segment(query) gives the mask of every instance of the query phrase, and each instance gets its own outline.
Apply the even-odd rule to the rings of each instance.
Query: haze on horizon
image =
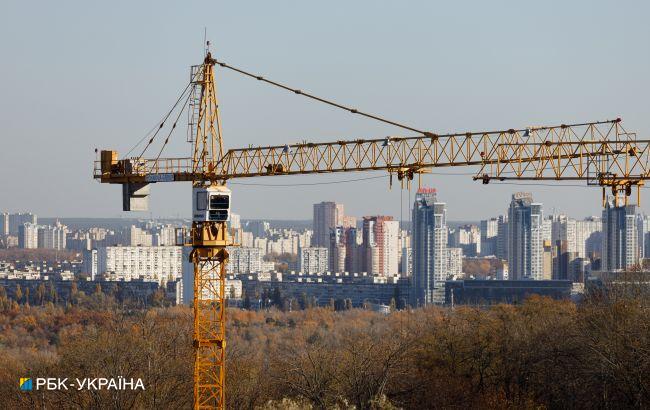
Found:
[[[625,128],[646,139],[650,127],[647,100],[650,89],[649,3],[592,1],[527,3],[519,2],[399,2],[373,1],[345,2],[337,0],[325,3],[288,2],[225,3],[123,2],[7,2],[0,17],[1,86],[0,101],[0,210],[31,211],[43,216],[92,217],[188,216],[190,209],[190,183],[152,185],[151,214],[121,213],[120,186],[101,185],[91,179],[95,148],[116,149],[123,155],[155,125],[174,102],[189,78],[189,65],[201,63],[204,26],[214,54],[233,65],[390,119],[436,132],[500,129],[622,118]],[[401,130],[324,106],[220,69],[216,72],[226,147],[408,135]],[[389,214],[407,220],[413,193],[401,192],[397,184],[389,191],[387,177],[325,186],[310,184],[373,177],[381,172],[239,180],[232,184],[234,211],[249,219],[311,219],[312,204],[325,200],[341,202],[349,215]],[[423,177],[423,185],[437,187],[440,200],[446,202],[449,220],[476,220],[504,213],[514,191],[530,191],[548,214],[553,208],[578,218],[600,213],[600,189],[569,186],[481,184],[470,179],[475,168],[458,167]],[[187,156],[190,150],[181,127],[163,155]],[[641,210],[650,209],[650,190],[643,190]]]

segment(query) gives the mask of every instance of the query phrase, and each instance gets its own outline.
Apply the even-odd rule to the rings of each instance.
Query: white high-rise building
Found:
[[[463,253],[462,248],[448,248],[447,250],[448,254],[447,259],[448,264],[448,268],[447,273],[449,278],[458,278],[462,276],[462,267]]]
[[[82,268],[84,273],[91,279],[89,280],[95,280],[98,273],[99,266],[98,265],[98,252],[96,248],[91,250],[85,250],[83,253],[83,264]]]
[[[551,215],[549,219],[551,223],[551,243],[554,247],[558,241],[566,243],[566,251],[572,253],[577,253],[577,236],[576,238],[577,221],[565,215],[561,214],[559,215]]]
[[[163,283],[181,278],[182,272],[182,246],[111,246],[99,248],[97,255],[97,272],[108,280],[123,280],[127,281],[139,279]]]
[[[151,234],[144,230],[133,225],[131,227],[122,231],[118,239],[118,243],[125,246],[143,246],[148,247],[153,245],[153,238]]]
[[[615,206],[613,198],[609,198],[602,212],[602,226],[603,230],[602,241],[602,248],[601,269],[604,271],[612,271],[629,269],[639,262],[638,234],[636,210],[636,205],[619,206]]]
[[[66,248],[66,243],[67,227],[61,224],[58,222],[53,226],[40,226],[38,229],[38,248],[62,250]]]
[[[6,219],[8,223],[8,235],[18,235],[19,231],[19,228],[25,224],[37,225],[37,216],[31,213],[16,213],[14,214],[8,214],[8,217]]]
[[[601,242],[598,239],[602,230],[602,222],[600,218],[596,217],[592,217],[584,220],[576,221],[576,249],[577,257],[587,259],[590,246],[589,245],[590,242]]]
[[[38,248],[38,233],[39,229],[38,225],[30,223],[25,223],[18,228],[18,235],[19,247],[25,249],[34,249]]]
[[[446,222],[446,214],[445,203],[437,202],[436,189],[422,188],[417,191],[413,208],[412,243],[412,267],[411,300],[412,306],[426,305],[433,302],[435,288],[443,285],[447,277],[448,261],[447,243],[448,237],[448,230]]]
[[[371,274],[375,274],[383,276],[397,276],[399,269],[399,221],[395,221],[391,216],[372,216],[363,218],[363,239],[362,248],[363,270]]]
[[[526,279],[533,279],[540,280],[544,278],[544,237],[549,235],[550,224],[545,226],[543,219],[542,204],[538,203],[533,203],[532,194],[521,192],[512,195],[508,218],[508,256],[509,278],[513,280]]]
[[[298,268],[301,273],[322,273],[328,271],[328,249],[324,247],[310,247],[306,248],[300,248],[298,254]]]
[[[638,255],[639,258],[650,258],[650,218],[646,215],[637,215],[637,233],[639,254]]]
[[[228,247],[229,258],[226,269],[227,273],[232,274],[249,273],[253,273],[262,271],[262,253],[259,248],[251,247]]]
[[[152,246],[176,246],[176,228],[171,225],[165,225],[157,227],[153,230],[152,239]]]
[[[508,215],[502,215],[497,218],[497,235],[496,254],[497,258],[504,260],[508,260]]]

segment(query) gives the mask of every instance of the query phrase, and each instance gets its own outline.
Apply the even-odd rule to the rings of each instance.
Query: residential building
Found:
[[[617,207],[613,198],[608,198],[605,207],[602,212],[602,227],[603,231],[602,242],[601,271],[613,271],[629,269],[639,262],[639,257],[636,205],[618,206]]]
[[[447,272],[447,277],[454,279],[459,278],[463,275],[462,269],[463,253],[463,248],[455,248],[449,247],[447,250],[447,261],[448,265]]]
[[[8,225],[8,230],[7,234],[12,235],[18,235],[19,231],[19,228],[25,224],[30,224],[35,225],[38,223],[37,216],[31,213],[15,213],[13,214],[8,214],[5,218],[3,215],[3,221],[6,221]]]
[[[481,233],[478,226],[469,224],[458,227],[451,232],[449,242],[448,240],[448,245],[452,247],[462,248],[463,252],[466,256],[473,257],[478,256],[481,252]]]
[[[67,227],[61,224],[57,221],[54,226],[39,226],[37,239],[38,243],[38,248],[47,249],[52,249],[61,250],[66,249],[66,243]]]
[[[258,272],[262,271],[262,253],[259,248],[251,247],[228,247],[229,259],[226,268],[226,272],[229,274],[242,274]]]
[[[436,190],[429,188],[420,188],[416,194],[412,214],[412,268],[411,305],[416,306],[429,304],[433,302],[434,290],[437,286],[442,286],[446,279],[448,263],[447,258],[447,250],[448,230],[446,220],[446,203],[437,202]]]
[[[412,253],[412,246],[402,248],[401,268],[400,273],[400,277],[411,277],[412,275],[413,264]]]
[[[497,233],[496,254],[497,258],[504,260],[508,260],[508,215],[502,215],[497,218]]]
[[[311,274],[316,273],[328,272],[328,249],[324,247],[308,247],[306,248],[300,248],[298,254],[298,268],[300,272]]]
[[[392,216],[369,216],[363,218],[363,234],[362,249],[363,271],[374,274],[385,276],[394,276],[398,275],[399,252],[399,221],[395,221]]]
[[[483,256],[496,255],[497,251],[498,233],[498,228],[499,222],[498,218],[492,218],[480,221],[480,232],[481,238],[480,242],[481,246],[480,255]]]
[[[520,192],[512,195],[508,216],[508,238],[507,247],[509,274],[510,280],[531,279],[541,280],[544,275],[544,230],[542,204],[533,202],[531,193]]]
[[[162,283],[172,280],[180,279],[182,275],[182,246],[110,246],[98,248],[98,269],[98,274],[109,280],[121,280],[128,281],[137,279]]]
[[[591,217],[584,220],[576,221],[576,249],[577,257],[585,259],[589,258],[591,254],[596,252],[600,253],[602,240],[601,236],[602,230],[602,220],[598,217]]]
[[[18,227],[18,235],[19,247],[25,249],[34,249],[38,248],[38,233],[39,229],[38,225],[30,223],[26,223]]]
[[[332,229],[338,226],[344,226],[344,205],[333,202],[323,202],[313,205],[313,229],[312,246],[319,247],[329,247],[330,241],[330,233]]]

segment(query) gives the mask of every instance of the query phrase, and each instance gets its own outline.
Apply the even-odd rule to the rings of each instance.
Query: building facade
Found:
[[[251,247],[228,247],[229,259],[226,268],[227,273],[232,274],[249,273],[260,272],[262,269],[262,253],[259,248]]]
[[[510,280],[531,279],[540,280],[544,278],[544,228],[542,208],[542,203],[533,203],[532,194],[520,192],[513,194],[508,214],[508,236],[507,247],[509,274]]]
[[[399,221],[395,221],[392,216],[370,216],[363,218],[363,236],[362,245],[363,271],[373,274],[385,276],[397,276],[399,271]]]
[[[602,242],[601,270],[608,271],[624,270],[633,267],[639,260],[638,235],[636,209],[636,205],[616,206],[613,199],[609,198],[602,212],[602,227],[603,231]]]
[[[333,202],[322,202],[313,205],[313,229],[312,246],[321,247],[328,247],[330,240],[330,233],[332,229],[338,226],[344,226],[344,205]]]
[[[39,229],[38,225],[30,223],[26,223],[18,227],[18,235],[19,247],[25,249],[34,249],[38,248],[38,233]]]
[[[443,285],[447,274],[447,247],[448,231],[446,219],[446,203],[437,202],[437,195],[435,189],[421,188],[416,193],[412,214],[412,273],[411,302],[412,306],[426,305],[432,303],[434,290],[438,286]]]
[[[311,274],[327,272],[329,267],[328,258],[328,249],[324,247],[308,247],[306,248],[300,248],[298,254],[298,268],[300,272]]]
[[[97,249],[97,273],[108,280],[122,280],[126,281],[139,279],[164,283],[170,280],[180,279],[182,275],[182,246],[158,246],[154,247],[134,246],[110,246]]]

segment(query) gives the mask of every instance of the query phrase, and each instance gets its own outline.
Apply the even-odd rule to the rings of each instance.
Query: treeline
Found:
[[[32,249],[10,248],[8,249],[0,249],[0,261],[5,261],[9,262],[16,261],[21,261],[25,262],[30,261],[35,261],[52,263],[66,260],[71,261],[79,258],[80,256],[79,251],[46,249]]]
[[[139,309],[151,307],[165,307],[174,304],[167,297],[163,287],[158,287],[150,292],[138,292],[128,288],[129,282],[114,282],[106,284],[102,287],[101,283],[95,282],[91,283],[92,289],[87,289],[86,283],[82,283],[86,291],[80,289],[76,282],[58,282],[58,287],[54,280],[47,281],[29,281],[15,282],[8,286],[0,285],[0,311],[19,310],[21,306],[48,307],[59,305],[66,307],[76,306],[91,309],[101,310],[122,309]],[[61,292],[61,285],[65,283],[65,290]]]
[[[441,408],[576,408],[581,409],[648,408],[650,402],[650,315],[647,299],[627,298],[608,299],[594,298],[579,304],[534,297],[517,306],[500,305],[487,309],[470,308],[401,310],[385,316],[358,308],[339,312],[327,307],[294,312],[228,310],[227,403],[231,409],[275,408],[404,409]],[[192,408],[192,311],[184,307],[143,310],[91,310],[78,307],[22,307],[4,312],[0,318],[0,396],[8,408]],[[145,391],[57,391],[34,394],[18,392],[18,377],[116,377],[143,378]]]

